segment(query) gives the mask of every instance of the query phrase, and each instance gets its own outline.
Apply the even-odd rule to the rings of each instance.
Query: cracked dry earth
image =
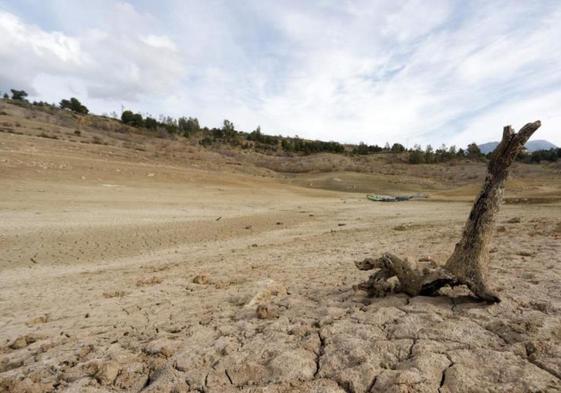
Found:
[[[397,295],[373,300],[351,288],[368,276],[354,267],[353,261],[387,251],[444,261],[458,238],[470,204],[454,202],[371,203],[359,195],[286,187],[270,181],[231,175],[218,180],[197,171],[179,182],[157,182],[158,172],[147,181],[78,181],[4,177],[0,193],[0,392],[326,392],[561,392],[561,209],[559,205],[507,205],[501,212],[493,250],[491,275],[504,302],[492,306],[476,302],[462,288],[432,298]]]

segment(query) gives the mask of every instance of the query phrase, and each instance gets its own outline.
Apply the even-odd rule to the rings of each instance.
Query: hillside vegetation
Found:
[[[141,126],[133,126],[130,120],[124,121],[106,116],[87,114],[81,103],[65,100],[66,105],[75,106],[79,110],[63,109],[48,104],[4,99],[0,103],[0,132],[6,135],[40,138],[60,143],[52,145],[64,149],[91,151],[117,159],[141,161],[154,160],[169,165],[228,171],[276,178],[281,181],[307,187],[356,192],[373,192],[384,193],[417,192],[429,193],[431,197],[472,198],[485,174],[486,158],[476,151],[466,152],[443,148],[427,152],[418,150],[408,151],[399,144],[382,148],[363,145],[341,145],[335,142],[306,141],[298,138],[274,137],[262,134],[259,130],[249,133],[234,130],[233,125],[226,121],[224,129],[199,128],[196,119],[166,120],[170,126],[158,121],[156,128],[147,128],[143,117]],[[559,163],[545,161],[538,165],[519,163],[514,166],[510,189],[513,198],[527,197],[547,199],[555,198],[560,170]],[[423,154],[423,165],[411,165],[412,157]],[[185,127],[191,131],[178,132]]]

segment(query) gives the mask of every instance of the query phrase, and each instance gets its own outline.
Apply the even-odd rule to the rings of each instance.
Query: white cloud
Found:
[[[169,37],[165,36],[153,35],[151,34],[141,38],[141,42],[142,41],[146,44],[155,48],[161,48],[169,50],[173,52],[177,51],[177,48],[175,44]]]
[[[472,141],[479,143],[495,140],[499,140],[502,134],[502,128],[507,125],[512,125],[516,131],[526,123],[537,120],[542,120],[542,126],[532,139],[544,139],[552,141],[559,141],[561,118],[561,113],[558,108],[561,108],[561,91],[557,91],[531,96],[519,97],[517,100],[500,105],[474,119],[460,132],[453,137],[451,142],[461,146]]]
[[[61,97],[57,93],[67,90],[76,90],[72,85],[81,84],[80,90],[88,94],[89,98],[105,99],[127,102],[139,100],[145,95],[160,94],[167,93],[177,85],[183,76],[183,67],[181,57],[173,41],[165,35],[146,34],[142,31],[128,30],[127,25],[140,25],[144,18],[129,5],[117,2],[112,10],[119,15],[113,24],[107,24],[104,29],[89,29],[75,35],[70,35],[56,31],[46,31],[35,25],[26,23],[12,14],[0,11],[0,82],[0,86],[5,89],[12,87],[27,89],[39,96],[46,96],[54,100]],[[50,85],[51,91],[38,90],[38,85]],[[60,85],[55,86],[47,82],[56,80]]]
[[[254,0],[244,2],[177,0],[144,3],[140,6],[106,0],[83,7],[75,3],[55,2],[43,12],[53,11],[59,32],[44,29],[27,20],[25,10],[19,9],[19,18],[7,12],[0,13],[0,88],[12,82],[20,87],[34,86],[40,96],[51,94],[45,90],[87,92],[89,105],[98,110],[118,109],[118,103],[136,100],[132,108],[146,112],[198,116],[203,124],[216,127],[227,117],[239,127],[248,130],[260,124],[265,132],[295,134],[307,137],[353,142],[448,143],[462,144],[497,139],[506,120],[516,124],[542,117],[544,125],[536,137],[545,137],[561,146],[561,118],[555,114],[561,82],[561,5],[557,2],[457,2],[446,0],[426,2],[418,0],[402,1],[339,0],[266,2]]]

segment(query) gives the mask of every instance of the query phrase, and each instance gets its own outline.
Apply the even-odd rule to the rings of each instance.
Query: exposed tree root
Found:
[[[355,264],[361,270],[376,270],[365,283],[359,284],[358,288],[367,291],[370,296],[382,296],[394,292],[402,292],[412,296],[422,295],[429,296],[436,294],[441,287],[450,286],[466,285],[476,297],[492,303],[501,301],[488,284],[489,248],[493,233],[497,214],[502,203],[504,184],[508,176],[510,166],[529,138],[541,125],[540,120],[526,125],[516,134],[509,125],[504,128],[502,140],[494,152],[488,166],[488,172],[481,191],[475,202],[465,225],[461,240],[456,245],[454,251],[444,266],[439,266],[433,263],[421,267],[414,261],[400,258],[388,252],[378,259],[368,258]]]

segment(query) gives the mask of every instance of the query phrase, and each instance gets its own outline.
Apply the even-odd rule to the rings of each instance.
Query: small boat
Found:
[[[414,195],[406,195],[392,196],[388,195],[372,194],[368,194],[367,197],[369,200],[379,202],[392,202],[407,201],[413,199]]]
[[[397,198],[392,196],[387,195],[371,194],[370,194],[366,196],[369,200],[379,202],[393,202],[397,201]]]

